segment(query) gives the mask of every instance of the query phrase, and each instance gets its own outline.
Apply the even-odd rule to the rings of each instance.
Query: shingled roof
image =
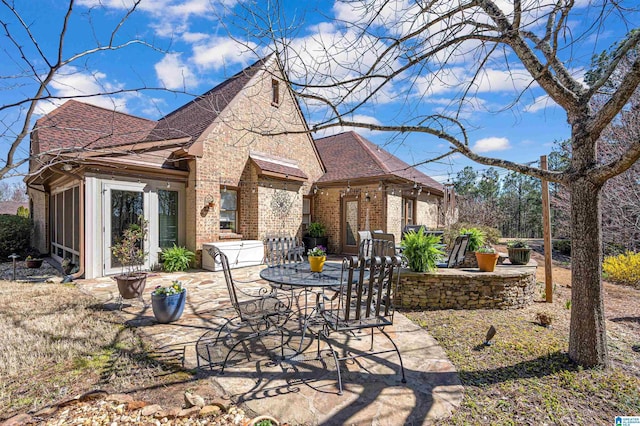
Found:
[[[195,141],[238,94],[271,56],[259,60],[207,92],[165,116],[157,121],[142,118],[73,100],[69,100],[61,106],[37,121],[35,128],[39,145],[39,152],[46,152],[58,149],[96,149],[113,147],[141,142],[168,140],[188,138],[187,143]]]
[[[146,140],[162,140],[189,137],[191,142],[196,140],[248,83],[251,78],[261,69],[271,55],[261,59],[223,82],[209,91],[160,119]]]
[[[351,131],[315,140],[318,151],[326,167],[326,173],[317,181],[326,183],[336,181],[342,181],[366,178],[377,179],[387,179],[391,177],[395,177],[418,183],[431,190],[443,192],[443,185],[376,145],[354,132]]]
[[[153,121],[70,99],[61,106],[47,115],[36,121],[35,129],[39,145],[39,152],[43,153],[58,149],[95,149],[130,144],[144,139],[157,124]]]

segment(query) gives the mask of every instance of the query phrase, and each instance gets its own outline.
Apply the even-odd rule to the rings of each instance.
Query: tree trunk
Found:
[[[571,258],[572,280],[572,298],[569,346],[569,355],[572,360],[585,367],[601,366],[606,368],[609,362],[607,349],[601,272],[602,244],[600,204],[600,195],[601,185],[592,183],[585,175],[572,182],[570,186],[571,193],[572,241]],[[574,158],[578,163],[587,159],[576,154],[574,149]],[[589,169],[583,161],[579,169]]]

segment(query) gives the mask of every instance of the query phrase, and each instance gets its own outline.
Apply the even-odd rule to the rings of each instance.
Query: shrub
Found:
[[[444,253],[441,247],[440,241],[440,237],[435,235],[425,235],[423,227],[417,233],[413,230],[406,233],[401,243],[403,250],[403,255],[407,258],[410,269],[415,272],[425,272],[437,269],[437,264],[443,257]]]
[[[553,249],[559,252],[559,253],[563,255],[570,256],[571,254],[571,240],[565,239],[559,239],[557,240],[553,240],[552,245]]]
[[[166,272],[173,272],[184,271],[188,269],[191,263],[195,258],[195,254],[184,247],[174,245],[172,248],[163,249],[162,256],[164,261],[163,268]]]
[[[454,224],[447,230],[445,230],[443,241],[447,246],[452,246],[457,236],[460,235],[462,229],[467,228],[472,228],[480,230],[484,235],[484,244],[498,244],[501,237],[501,233],[498,229],[487,226],[459,222]],[[466,251],[469,251],[468,247]]]
[[[636,286],[640,286],[640,253],[629,252],[616,256],[605,257],[603,264],[603,271],[607,274],[607,278],[612,281],[624,284]]]
[[[460,235],[468,234],[469,238],[467,247],[467,251],[475,252],[476,251],[485,244],[485,235],[483,231],[478,228],[463,228],[459,230]]]
[[[0,215],[0,261],[8,261],[7,257],[13,253],[24,256],[30,248],[30,241],[32,230],[32,223],[30,219],[14,215],[3,215]]]
[[[309,224],[308,231],[308,235],[313,238],[321,238],[325,236],[326,234],[326,229],[324,225],[322,223],[318,222],[312,222]]]

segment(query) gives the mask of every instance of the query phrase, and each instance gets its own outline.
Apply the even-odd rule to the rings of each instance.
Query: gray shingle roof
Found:
[[[444,188],[441,184],[393,155],[354,132],[351,131],[315,140],[317,148],[326,167],[326,172],[318,181],[324,183],[354,179],[369,178],[374,179],[392,176],[421,184],[429,189],[442,192]]]

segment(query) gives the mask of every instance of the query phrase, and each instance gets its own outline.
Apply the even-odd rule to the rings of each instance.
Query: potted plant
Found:
[[[425,272],[437,270],[437,265],[443,257],[444,253],[440,240],[440,236],[436,235],[425,235],[424,228],[419,228],[418,232],[411,230],[407,232],[401,242],[402,253],[407,259],[409,267],[413,272]]]
[[[111,248],[113,256],[119,261],[123,269],[123,273],[115,277],[120,294],[125,299],[130,299],[142,296],[146,283],[147,274],[142,270],[147,254],[144,250],[144,242],[147,232],[147,222],[140,217],[140,224],[131,224],[123,233],[120,239]]]
[[[322,272],[323,267],[326,260],[326,251],[325,247],[319,245],[308,251],[308,259],[310,266],[311,272]]]
[[[468,235],[469,239],[468,238],[467,251],[470,252],[474,252],[476,251],[485,244],[485,234],[481,229],[477,228],[462,228],[459,233],[461,235]]]
[[[312,248],[318,246],[328,247],[328,238],[326,235],[326,227],[322,223],[318,222],[311,222],[308,227],[307,234],[303,237],[303,241],[306,251],[308,251]]]
[[[499,255],[493,247],[480,247],[475,251],[475,255],[477,260],[478,266],[481,272],[493,272],[495,268]]]
[[[531,254],[531,248],[527,244],[527,243],[521,240],[515,240],[508,242],[507,247],[509,259],[512,264],[517,265],[525,265],[529,263]]]
[[[40,268],[42,265],[43,261],[42,257],[41,259],[38,255],[28,255],[25,260],[25,264],[27,268]]]
[[[157,322],[165,324],[178,320],[183,312],[186,300],[186,289],[181,281],[174,280],[169,287],[157,286],[152,293],[151,297],[152,301],[152,309]]]
[[[173,272],[186,271],[189,267],[191,263],[195,258],[195,254],[186,248],[181,246],[176,246],[174,243],[173,247],[163,249],[161,254],[162,256],[163,269],[167,272]]]

